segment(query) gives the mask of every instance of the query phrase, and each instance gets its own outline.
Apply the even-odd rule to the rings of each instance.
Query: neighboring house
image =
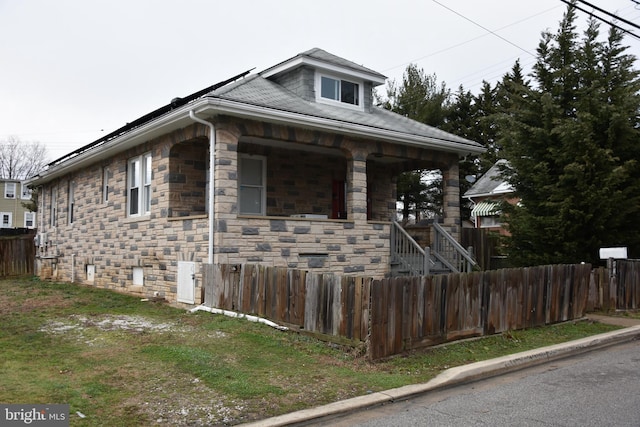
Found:
[[[312,49],[256,74],[245,73],[183,98],[174,98],[171,103],[50,164],[31,184],[40,189],[41,231],[39,255],[42,276],[94,284],[141,295],[163,297],[172,302],[199,303],[202,283],[201,265],[256,263],[325,272],[383,277],[390,272],[390,232],[396,208],[396,179],[401,172],[426,168],[442,170],[444,180],[444,227],[457,239],[460,233],[458,157],[483,151],[481,145],[374,106],[373,88],[386,82],[383,75],[319,49]]]
[[[501,218],[501,204],[504,202],[511,203],[515,203],[517,199],[513,195],[514,190],[512,186],[502,178],[501,167],[508,162],[503,159],[496,162],[485,174],[481,176],[463,196],[468,199],[473,203],[471,214],[471,218],[474,223],[475,228],[483,228],[498,232],[502,235],[509,235],[508,231],[504,228]]]
[[[10,179],[0,179],[0,186],[2,193],[0,197],[0,228],[27,228],[32,229],[36,228],[36,213],[31,211],[23,206],[22,204],[31,200],[31,191],[23,181]]]

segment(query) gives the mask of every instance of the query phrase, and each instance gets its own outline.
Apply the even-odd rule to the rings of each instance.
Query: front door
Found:
[[[332,186],[332,219],[347,219],[346,206],[346,185],[345,181],[339,180],[334,180]]]

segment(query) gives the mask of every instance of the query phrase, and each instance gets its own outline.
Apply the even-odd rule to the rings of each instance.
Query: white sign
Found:
[[[612,247],[610,248],[600,248],[599,253],[601,259],[607,259],[611,258],[618,259],[627,259],[627,247]]]

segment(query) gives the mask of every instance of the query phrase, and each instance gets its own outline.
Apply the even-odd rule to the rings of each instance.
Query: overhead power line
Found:
[[[640,36],[637,35],[629,30],[626,29],[619,26],[613,22],[607,20],[599,16],[594,13],[584,9],[578,6],[574,3],[569,0],[561,0],[562,2],[583,12],[588,14],[590,16],[608,24],[613,27],[640,40]]]
[[[431,0],[435,3],[457,15],[477,26],[497,37],[511,45],[528,54],[532,56],[536,56],[530,52],[507,39],[501,36],[495,32],[485,27],[469,18],[454,10],[444,5],[436,0]]]
[[[586,1],[582,0],[576,0],[580,3],[582,3],[589,7],[605,14],[615,19],[616,20],[623,22],[626,24],[630,25],[637,29],[640,29],[640,26],[632,22],[618,16],[598,7]]]

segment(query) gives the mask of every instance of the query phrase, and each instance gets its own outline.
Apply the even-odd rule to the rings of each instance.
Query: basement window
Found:
[[[132,268],[132,281],[134,286],[144,286],[144,272],[142,267],[136,266]]]

